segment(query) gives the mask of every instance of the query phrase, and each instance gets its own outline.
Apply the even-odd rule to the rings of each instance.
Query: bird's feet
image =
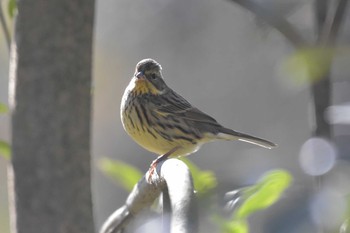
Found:
[[[148,182],[151,182],[151,179],[155,171],[157,166],[160,162],[164,161],[172,154],[181,147],[178,146],[176,147],[175,147],[166,153],[157,157],[155,160],[153,160],[147,173],[148,173],[148,177],[147,178]]]

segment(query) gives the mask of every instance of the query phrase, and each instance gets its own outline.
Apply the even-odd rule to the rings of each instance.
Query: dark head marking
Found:
[[[154,60],[150,58],[148,58],[140,61],[136,66],[136,71],[141,72],[147,73],[145,72],[147,71],[156,71],[160,72],[162,69],[161,65],[157,62]]]
[[[141,60],[136,66],[135,75],[137,77],[145,77],[149,82],[151,84],[160,92],[163,92],[167,87],[163,79],[161,72],[162,68],[160,64],[154,60],[150,58],[149,58]]]

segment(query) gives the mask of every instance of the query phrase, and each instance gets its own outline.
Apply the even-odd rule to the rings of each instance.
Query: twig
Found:
[[[309,44],[301,35],[288,21],[276,14],[272,11],[258,3],[251,0],[229,0],[236,3],[245,8],[253,13],[257,16],[261,18],[278,31],[292,44],[296,47],[303,47],[308,45]]]
[[[4,15],[2,5],[0,1],[0,20],[1,26],[3,30],[5,36],[6,44],[7,42],[8,51],[10,51],[11,42],[9,30],[7,26],[7,25]]]
[[[171,205],[171,214],[170,233],[193,233],[197,232],[197,220],[198,216],[194,198],[192,179],[191,175],[186,165],[181,161],[177,159],[169,159],[157,165],[157,171],[152,175],[150,184],[145,177],[148,177],[148,173],[135,185],[128,197],[125,204],[111,215],[102,226],[100,233],[116,233],[122,231],[133,217],[146,208],[149,208],[160,194],[162,192],[167,189],[169,194],[169,201],[162,205]]]

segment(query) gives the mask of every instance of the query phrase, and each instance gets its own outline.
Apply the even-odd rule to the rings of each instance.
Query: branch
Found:
[[[336,38],[340,27],[343,22],[343,17],[344,17],[348,2],[348,0],[338,0],[336,8],[333,14],[329,14],[325,23],[324,26],[322,33],[322,42],[323,42],[330,45],[334,44]]]
[[[278,31],[291,43],[296,47],[301,47],[306,46],[309,44],[308,43],[300,34],[288,21],[276,14],[272,11],[258,3],[251,0],[229,0],[236,3],[237,4],[250,11],[258,17],[262,18],[263,20]]]
[[[197,232],[197,216],[192,178],[187,166],[181,161],[177,159],[170,159],[158,164],[155,172],[151,178],[151,182],[147,182],[148,172],[145,175],[134,187],[132,191],[129,195],[124,205],[112,214],[106,221],[101,228],[100,233],[116,233],[122,231],[130,221],[136,215],[146,208],[149,208],[160,194],[162,192],[167,194],[166,190],[168,190],[171,209],[171,219],[170,228],[172,233],[193,233]],[[165,202],[165,206],[169,204]]]
[[[135,215],[139,213],[142,209],[149,208],[160,194],[162,189],[164,186],[164,182],[160,181],[158,185],[154,184],[148,183],[145,175],[134,187],[127,199],[124,205],[117,210],[106,220],[101,229],[99,233],[109,233],[118,232],[124,228]]]
[[[6,44],[7,42],[8,51],[10,51],[11,40],[10,37],[9,29],[8,29],[4,15],[2,5],[0,0],[0,20],[1,26],[3,30],[5,36]]]
[[[329,1],[327,0],[316,0],[318,1],[314,1],[314,9],[316,24],[316,32],[318,41],[322,41],[321,36],[326,21],[328,8]]]
[[[333,13],[329,12],[329,8],[330,1],[324,0],[315,1],[315,16],[317,29],[318,39],[318,44],[327,46],[333,45],[337,36],[345,14],[346,6],[349,0],[339,0],[335,3],[337,4]],[[329,122],[325,119],[324,114],[326,110],[331,104],[332,89],[331,87],[330,72],[327,72],[321,80],[316,83],[312,85],[316,123],[316,127],[314,133],[313,131],[314,136],[322,137],[330,139],[332,135],[332,130]]]
[[[124,205],[117,210],[111,215],[108,218],[104,223],[100,231],[100,233],[110,233],[122,231],[124,226],[131,220],[132,216],[128,209],[126,205]]]
[[[193,233],[198,231],[197,226],[197,209],[196,207],[192,177],[188,168],[182,161],[175,159],[171,159],[164,162],[160,173],[162,177],[166,182],[171,203],[172,216],[171,219],[171,233]]]

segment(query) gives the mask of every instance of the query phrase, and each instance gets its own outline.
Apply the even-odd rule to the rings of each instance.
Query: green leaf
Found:
[[[350,233],[350,219],[346,219],[342,224],[340,228],[340,233]]]
[[[13,18],[17,11],[17,5],[16,0],[9,0],[8,3],[8,12],[10,17]]]
[[[128,191],[131,191],[135,184],[142,178],[142,174],[140,170],[128,164],[118,161],[105,158],[100,160],[99,164],[99,168],[105,175],[109,177],[120,185],[125,189]]]
[[[6,105],[2,103],[0,103],[0,114],[3,114],[8,112],[9,110],[7,106],[8,105]]]
[[[340,233],[350,233],[350,194],[347,194],[346,196],[347,204],[347,208],[346,213],[344,217],[344,220],[340,228]]]
[[[253,213],[259,210],[267,208],[273,204],[278,201],[282,194],[290,185],[292,181],[292,176],[287,171],[281,170],[273,170],[264,175],[257,184],[251,187],[244,190],[243,199],[244,201],[238,209],[235,215],[235,219],[244,219]]]
[[[334,48],[318,47],[312,48],[305,48],[297,50],[285,60],[282,64],[282,70],[287,77],[289,77],[291,82],[296,85],[303,85],[317,82],[318,81],[323,78],[326,74],[330,72],[332,61],[336,51]]]
[[[249,226],[246,220],[242,219],[236,219],[228,220],[220,215],[216,213],[215,213],[211,216],[211,220],[217,225],[218,225],[221,230],[220,232],[225,233],[248,233],[249,231]]]
[[[182,157],[181,159],[188,167],[191,172],[193,179],[195,189],[199,195],[204,195],[214,189],[217,185],[217,181],[216,177],[212,171],[203,170],[199,169],[196,165],[186,158]]]
[[[0,155],[6,159],[6,160],[10,160],[11,154],[11,149],[10,145],[6,142],[0,140]]]
[[[229,221],[224,223],[222,227],[222,232],[225,233],[248,233],[249,231],[249,227],[246,220],[242,220],[243,219],[239,220],[235,220]]]

